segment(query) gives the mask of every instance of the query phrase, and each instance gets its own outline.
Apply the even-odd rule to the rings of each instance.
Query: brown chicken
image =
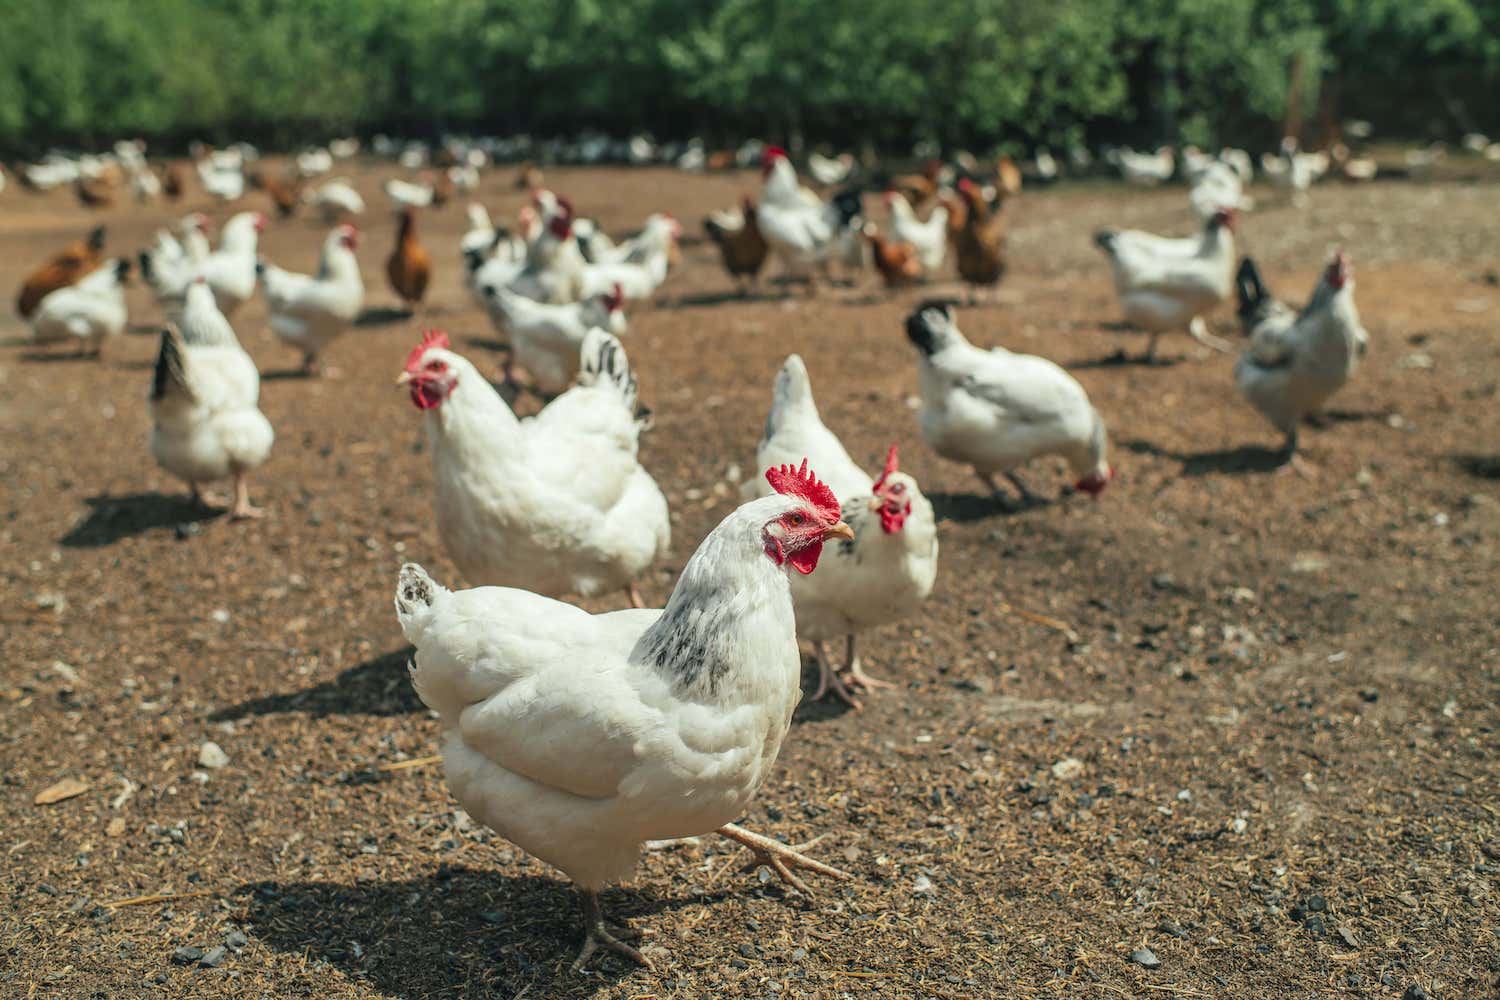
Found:
[[[252,187],[267,192],[276,208],[279,217],[288,218],[294,214],[300,202],[302,183],[295,177],[287,175],[280,178],[268,175],[265,171],[257,169],[249,174],[248,181]]]
[[[424,298],[430,275],[430,256],[418,240],[415,225],[415,209],[408,207],[402,211],[395,247],[387,262],[387,274],[391,287],[401,299],[408,312],[415,313]]]
[[[997,194],[996,199],[997,205],[1002,204],[1007,199],[1020,194],[1022,187],[1022,173],[1010,155],[1003,155],[998,158],[996,165],[996,184]]]
[[[75,183],[75,190],[80,203],[90,208],[108,208],[113,202],[113,195],[110,183],[101,175],[100,177],[90,178],[79,177]]]
[[[440,170],[432,184],[433,192],[431,203],[433,207],[440,207],[447,203],[454,194],[454,184],[447,170]]]
[[[737,154],[735,150],[721,150],[709,154],[705,162],[706,169],[712,171],[721,171],[733,169],[737,164]]]
[[[891,180],[889,187],[903,194],[914,209],[919,209],[930,198],[937,194],[943,165],[939,159],[931,159],[925,165],[922,173],[897,176]]]
[[[518,171],[514,186],[518,190],[534,190],[544,186],[544,175],[538,167],[528,161],[522,164]]]
[[[871,246],[874,262],[888,289],[895,289],[914,283],[922,277],[923,269],[916,247],[909,243],[892,241],[879,234],[873,223],[867,223],[862,233]]]
[[[708,236],[720,249],[726,269],[735,281],[742,295],[748,295],[768,255],[768,246],[758,226],[755,202],[747,195],[742,202],[742,224],[737,228],[732,228],[715,216],[704,218],[703,225]]]
[[[969,302],[973,303],[978,287],[992,287],[998,283],[1005,271],[1003,220],[1001,216],[992,213],[981,192],[972,182],[965,178],[959,182],[958,191],[966,206],[963,226],[954,242],[957,268],[960,277],[969,287]]]
[[[30,275],[22,285],[17,298],[17,311],[22,318],[29,318],[44,298],[53,291],[72,285],[98,267],[102,261],[101,256],[105,240],[105,227],[99,226],[92,230],[88,236],[69,245]]]
[[[163,192],[167,198],[174,201],[180,198],[184,192],[184,182],[181,166],[175,163],[167,163],[160,166],[159,171]]]

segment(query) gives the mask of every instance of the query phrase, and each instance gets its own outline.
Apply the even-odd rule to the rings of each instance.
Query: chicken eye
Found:
[[[440,371],[443,366],[443,362],[440,360],[434,359],[427,364],[427,369],[431,371]]]
[[[899,495],[904,493],[904,484],[899,483],[892,485],[891,492],[894,494]]]
[[[789,524],[795,527],[802,525],[804,518],[800,513],[792,513],[788,519]]]

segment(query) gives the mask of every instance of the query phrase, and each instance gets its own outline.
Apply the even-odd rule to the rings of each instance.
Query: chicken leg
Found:
[[[847,638],[847,658],[843,683],[849,687],[857,687],[868,691],[880,689],[894,690],[899,686],[893,683],[872,677],[862,671],[856,648],[856,635],[851,633]]]
[[[252,505],[249,498],[248,486],[246,474],[242,471],[235,473],[234,479],[235,491],[235,497],[230,513],[231,520],[252,519],[263,518],[264,510]]]
[[[819,641],[814,643],[815,654],[819,665],[819,681],[818,686],[811,700],[816,701],[822,699],[830,690],[841,700],[851,707],[857,710],[861,708],[861,704],[834,667],[825,643]]]
[[[628,599],[631,607],[635,609],[644,609],[646,605],[637,585],[633,580],[626,587]]]
[[[596,891],[574,886],[578,893],[582,910],[586,934],[584,942],[571,968],[575,973],[581,970],[591,956],[599,949],[611,951],[642,965],[649,970],[653,969],[651,962],[635,948],[620,939],[640,939],[644,934],[631,928],[612,926],[605,923]]]
[[[1207,324],[1201,316],[1194,316],[1189,325],[1189,332],[1193,339],[1207,347],[1221,353],[1233,353],[1233,347],[1227,342],[1208,332]]]
[[[751,850],[758,863],[767,865],[784,881],[809,897],[813,893],[800,878],[791,869],[801,868],[840,880],[852,880],[850,874],[808,857],[789,846],[767,837],[748,831],[735,824],[724,824],[717,832]]]
[[[1302,459],[1298,449],[1298,436],[1295,429],[1288,435],[1282,450],[1282,462],[1275,472],[1278,476],[1294,473],[1302,478],[1311,479],[1318,477],[1316,468]]]
[[[204,490],[196,483],[190,483],[191,497],[193,504],[202,510],[210,512],[221,512],[228,506],[228,502],[222,497]]]
[[[1016,489],[1023,504],[1035,504],[1043,502],[1041,497],[1031,491],[1020,475],[1013,471],[1005,474],[1007,478]]]

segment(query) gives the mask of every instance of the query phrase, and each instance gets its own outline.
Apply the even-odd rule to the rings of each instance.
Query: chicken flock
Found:
[[[790,885],[808,891],[798,871],[848,879],[842,871],[734,823],[771,772],[801,695],[801,640],[810,645],[819,671],[813,698],[834,697],[852,707],[893,683],[865,672],[858,653],[861,635],[918,616],[937,579],[940,537],[933,505],[902,465],[894,433],[882,467],[862,468],[821,415],[803,358],[790,354],[771,383],[763,436],[743,454],[760,474],[742,485],[742,505],[699,541],[663,608],[649,608],[640,584],[673,542],[669,503],[638,452],[651,425],[627,351],[629,305],[656,300],[678,256],[682,227],[670,213],[651,213],[634,236],[616,242],[528,164],[519,177],[531,194],[511,229],[474,203],[452,263],[508,348],[498,384],[441,329],[428,329],[390,369],[424,422],[437,533],[463,579],[442,584],[416,563],[401,568],[393,597],[416,691],[441,722],[446,780],[470,815],[573,879],[586,932],[575,969],[600,949],[649,965],[632,932],[604,921],[599,890],[632,874],[645,842],[718,833],[744,846]],[[207,216],[187,215],[132,258],[106,256],[103,226],[46,260],[25,282],[16,301],[37,342],[66,341],[95,356],[128,325],[123,287],[135,262],[165,317],[148,391],[151,457],[201,504],[251,519],[250,476],[269,458],[277,434],[259,407],[260,374],[234,329],[234,315],[259,289],[266,299],[269,328],[313,377],[368,309],[359,256],[364,201],[345,178],[310,185],[358,147],[304,151],[284,177],[254,167],[250,150],[198,150],[193,167],[205,192],[229,202],[260,189],[283,216],[308,205],[331,224],[315,259],[274,263],[258,247],[270,216],[249,209],[229,215],[214,246]],[[1238,392],[1282,434],[1286,469],[1312,475],[1298,452],[1298,427],[1354,376],[1367,347],[1347,254],[1336,252],[1300,311],[1272,296],[1252,259],[1236,255],[1235,221],[1255,204],[1244,193],[1249,156],[1119,150],[1111,157],[1129,182],[1151,186],[1184,169],[1197,234],[1169,237],[1127,229],[1097,232],[1126,323],[1149,336],[1144,360],[1154,360],[1160,336],[1179,331],[1222,351],[1205,318],[1233,298],[1246,341],[1233,374]],[[927,163],[916,173],[862,180],[852,156],[808,159],[818,190],[805,186],[785,149],[758,146],[759,188],[702,223],[739,291],[749,294],[769,260],[811,294],[834,278],[857,283],[871,266],[889,288],[943,280],[949,265],[972,301],[993,291],[1007,272],[1005,220],[1024,176],[1014,162]],[[1100,497],[1114,477],[1107,420],[1069,373],[1048,358],[974,345],[962,330],[956,302],[932,295],[906,317],[923,445],[972,473],[1006,505],[1039,501],[1021,472],[1050,456],[1070,469],[1069,493]],[[436,259],[421,242],[422,217],[472,186],[483,157],[390,148],[418,177],[384,184],[396,225],[385,274],[401,315],[421,315]],[[181,169],[147,166],[134,145],[130,175],[164,193],[183,188]],[[1310,167],[1290,143],[1274,156],[1301,196]],[[591,615],[566,600],[613,596],[623,610]],[[511,407],[522,391],[545,402],[532,417]],[[871,187],[886,215],[885,232],[866,211]],[[228,480],[233,494],[216,499],[209,486]]]

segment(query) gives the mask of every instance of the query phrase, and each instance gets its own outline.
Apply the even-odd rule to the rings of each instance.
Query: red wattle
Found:
[[[805,547],[792,554],[788,560],[795,569],[803,575],[807,575],[815,571],[822,549],[822,542],[818,541]]]

